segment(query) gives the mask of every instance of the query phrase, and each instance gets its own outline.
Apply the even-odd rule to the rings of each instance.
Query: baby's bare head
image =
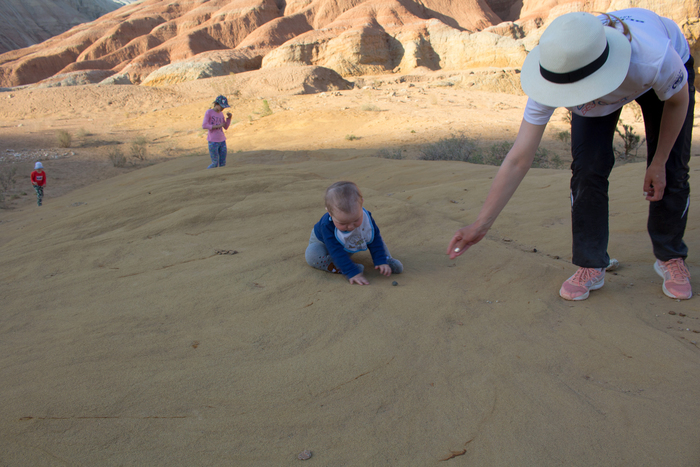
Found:
[[[341,181],[333,184],[326,190],[325,197],[325,203],[327,211],[332,215],[334,211],[340,211],[349,214],[357,212],[357,210],[362,208],[363,198],[358,186],[354,183],[349,181]]]

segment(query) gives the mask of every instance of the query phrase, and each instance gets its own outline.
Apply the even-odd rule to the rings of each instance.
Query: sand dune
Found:
[[[623,265],[584,303],[565,302],[556,295],[561,282],[571,274],[568,170],[532,169],[487,238],[455,262],[443,253],[454,231],[475,217],[497,168],[490,166],[370,157],[380,148],[405,143],[409,157],[423,143],[455,129],[490,138],[515,134],[525,98],[456,88],[429,88],[410,102],[383,100],[388,84],[373,89],[348,91],[339,96],[278,96],[272,117],[243,120],[227,132],[232,149],[227,168],[207,171],[202,138],[183,129],[198,127],[209,90],[167,102],[142,99],[160,110],[141,113],[121,109],[111,122],[106,110],[94,111],[95,139],[122,138],[139,130],[155,141],[164,130],[155,124],[166,113],[181,125],[171,135],[184,151],[200,151],[136,170],[96,175],[101,181],[75,189],[65,186],[77,176],[63,173],[61,197],[49,191],[42,209],[23,198],[10,210],[0,210],[0,396],[0,465],[298,465],[297,454],[306,448],[314,453],[309,465],[439,465],[450,456],[449,465],[696,465],[700,454],[698,435],[700,364],[698,298],[681,303],[663,296],[645,228],[646,204],[641,193],[642,163],[616,167],[611,178],[611,252]],[[370,287],[350,286],[343,278],[311,269],[303,259],[309,231],[323,212],[322,191],[339,178],[357,181],[391,251],[405,266],[405,273],[388,278],[369,272]],[[3,117],[3,135],[14,134],[29,145],[44,145],[55,125],[40,111],[26,115],[21,128],[13,116]],[[686,237],[691,274],[699,276],[700,213],[693,203]],[[65,163],[104,164],[104,148],[77,147],[75,156],[45,163],[50,178]],[[78,128],[89,118],[64,109],[66,123]],[[259,104],[241,97],[233,108],[242,114]],[[700,190],[696,157],[690,179],[695,194]],[[382,107],[381,113],[358,110],[366,101]],[[409,131],[420,114],[427,128]],[[350,132],[363,137],[353,142],[342,137]],[[18,91],[15,106],[30,96]],[[358,260],[370,268],[371,258],[360,255]],[[430,105],[431,92],[443,105]]]

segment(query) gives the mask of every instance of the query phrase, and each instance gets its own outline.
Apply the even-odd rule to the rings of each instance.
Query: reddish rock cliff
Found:
[[[417,67],[436,69],[458,69],[489,66],[504,67],[519,66],[528,50],[536,43],[539,32],[534,30],[560,14],[574,10],[603,11],[630,6],[631,0],[233,0],[144,0],[105,15],[92,22],[79,25],[40,44],[0,54],[0,88],[35,83],[52,78],[44,84],[93,82],[108,75],[113,82],[156,85],[266,68],[306,65],[320,65],[334,70],[344,76],[407,70]],[[652,9],[677,21],[699,16],[699,0],[635,0],[635,5]]]

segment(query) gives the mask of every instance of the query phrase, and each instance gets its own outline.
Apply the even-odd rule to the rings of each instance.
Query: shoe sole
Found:
[[[674,295],[670,292],[667,289],[665,285],[666,278],[663,272],[658,265],[658,262],[654,262],[654,269],[656,272],[664,281],[662,284],[662,290],[666,296],[670,297],[671,298],[681,300],[688,299],[692,298],[692,290],[689,297],[685,298],[679,297]]]
[[[573,298],[567,298],[562,295],[560,289],[560,297],[566,300],[573,301],[578,301],[587,299],[589,297],[590,291],[597,290],[603,287],[604,285],[604,278],[602,279],[600,283],[598,283],[590,287],[586,293],[580,296]]]

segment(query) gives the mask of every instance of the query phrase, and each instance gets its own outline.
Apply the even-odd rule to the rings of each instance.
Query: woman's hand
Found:
[[[666,179],[665,166],[662,164],[655,164],[653,161],[646,171],[644,181],[644,194],[647,201],[657,201],[662,200],[666,184]]]
[[[652,160],[645,174],[643,190],[645,197],[648,201],[657,201],[662,200],[666,184],[665,164],[683,126],[689,109],[688,82],[681,89],[668,99],[664,103],[660,124],[658,142]]]
[[[463,254],[466,250],[480,241],[485,235],[487,231],[478,227],[475,223],[473,223],[458,230],[454,235],[449,244],[446,254],[448,254],[451,260]]]

